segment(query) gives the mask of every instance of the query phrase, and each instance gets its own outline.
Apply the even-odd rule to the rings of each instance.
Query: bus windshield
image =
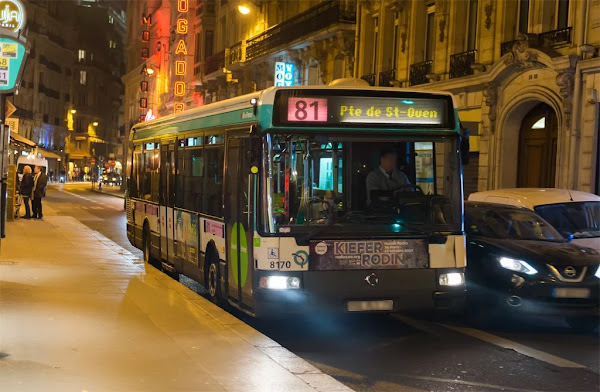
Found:
[[[263,183],[265,192],[263,222],[265,232],[276,234],[301,233],[310,235],[340,233],[366,236],[403,233],[410,234],[427,234],[440,231],[462,231],[462,204],[460,159],[457,136],[440,136],[434,137],[412,136],[377,137],[306,134],[269,134],[265,137],[264,150],[265,159]],[[322,230],[317,227],[336,226],[331,230]]]

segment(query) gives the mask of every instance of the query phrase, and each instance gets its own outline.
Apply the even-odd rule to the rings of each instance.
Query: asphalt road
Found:
[[[459,318],[424,319],[400,315],[385,316],[365,315],[297,317],[275,321],[255,320],[233,311],[231,312],[293,352],[357,391],[586,391],[600,391],[600,342],[598,334],[575,334],[561,319],[521,317],[510,324],[483,331],[470,326]],[[52,186],[45,201],[53,213],[73,216],[91,228],[100,232],[128,250],[141,256],[141,252],[130,245],[126,236],[123,199],[91,192],[89,184]],[[190,279],[182,278],[182,282],[202,295],[203,289]]]

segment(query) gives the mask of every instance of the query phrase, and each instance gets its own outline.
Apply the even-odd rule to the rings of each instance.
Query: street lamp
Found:
[[[250,13],[250,9],[247,5],[241,4],[239,5],[238,6],[238,10],[242,15],[246,15]]]

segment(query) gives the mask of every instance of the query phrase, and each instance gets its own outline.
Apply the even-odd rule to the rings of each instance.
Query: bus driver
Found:
[[[403,185],[410,185],[410,182],[407,176],[401,171],[397,169],[397,153],[392,147],[384,147],[380,153],[380,166],[369,173],[366,179],[366,183],[368,204],[370,205],[371,201],[371,192],[375,190],[387,191],[391,191]]]

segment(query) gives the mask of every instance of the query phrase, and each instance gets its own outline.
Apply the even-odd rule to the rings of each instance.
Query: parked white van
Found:
[[[516,189],[506,189],[478,192],[471,194],[467,200],[513,205],[527,208],[534,211],[541,216],[565,236],[572,234],[574,243],[600,251],[600,196],[584,192],[563,189],[547,188],[518,188]]]
[[[23,180],[22,179],[23,173],[23,168],[26,166],[31,166],[32,170],[32,174],[35,166],[40,166],[46,175],[48,171],[48,162],[45,158],[41,158],[36,156],[32,154],[30,154],[26,156],[20,156],[17,160],[17,170],[19,181]]]

